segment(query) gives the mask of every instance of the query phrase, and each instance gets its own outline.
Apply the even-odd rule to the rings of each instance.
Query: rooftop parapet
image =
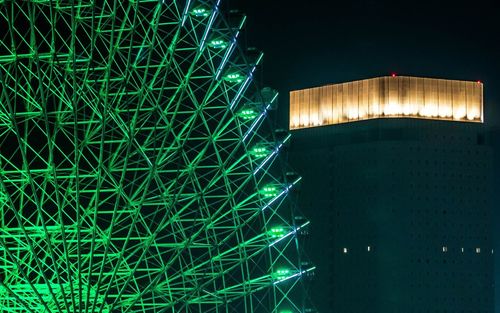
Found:
[[[392,75],[394,76],[375,78],[292,91],[290,93],[290,129],[297,129],[336,124],[378,118],[413,118],[443,120],[467,122],[483,122],[483,84],[479,82],[424,78]]]

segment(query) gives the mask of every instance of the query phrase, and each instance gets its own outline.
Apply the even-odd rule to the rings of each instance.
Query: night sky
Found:
[[[497,128],[496,137],[500,134],[500,24],[500,12],[493,1],[432,1],[348,0],[344,1],[254,0],[225,0],[225,6],[244,12],[248,17],[242,38],[243,46],[255,47],[265,53],[264,62],[257,77],[263,85],[272,87],[280,91],[280,114],[283,127],[288,127],[288,91],[296,89],[387,75],[394,73],[401,75],[482,81],[484,85],[485,124],[489,128]],[[498,245],[500,212],[495,212],[496,251],[500,250]],[[495,191],[500,189],[500,175],[495,174]],[[494,293],[500,304],[500,289]],[[500,138],[492,138],[495,143],[500,147]],[[495,166],[497,173],[500,168],[497,160]],[[500,278],[500,271],[495,277]]]
[[[347,1],[249,0],[225,0],[225,5],[243,11],[248,17],[243,39],[248,47],[254,47],[266,53],[260,79],[268,86],[280,90],[282,111],[288,103],[288,90],[387,75],[394,73],[402,75],[483,81],[485,90],[485,121],[489,126],[500,125],[500,110],[493,108],[500,103],[500,19],[493,1],[424,1],[352,0]]]

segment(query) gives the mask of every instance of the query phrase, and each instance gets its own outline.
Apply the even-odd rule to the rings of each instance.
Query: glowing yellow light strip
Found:
[[[418,118],[444,120],[472,122],[483,122],[483,84],[478,82],[423,78],[402,76],[382,77],[300,90],[290,91],[290,129],[295,129],[329,125],[376,118]]]

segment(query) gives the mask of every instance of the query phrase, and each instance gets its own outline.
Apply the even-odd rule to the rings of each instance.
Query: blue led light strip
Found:
[[[306,227],[309,223],[310,225],[310,221],[307,221],[307,222],[300,226],[299,226],[288,233],[282,237],[273,242],[268,246],[272,247],[273,246],[284,239],[292,235],[297,233],[300,229]]]
[[[261,210],[263,211],[271,205],[278,199],[283,195],[287,193],[292,187],[302,179],[302,177],[300,177],[292,183],[287,186],[282,192],[270,200]]]
[[[278,153],[281,148],[291,136],[290,133],[273,151],[257,168],[254,172],[253,174],[256,175],[262,168],[272,157]]]

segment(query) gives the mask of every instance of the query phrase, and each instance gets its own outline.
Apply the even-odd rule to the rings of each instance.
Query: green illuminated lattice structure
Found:
[[[299,257],[296,234],[307,222],[295,217],[287,195],[299,178],[284,171],[278,155],[288,136],[276,136],[266,116],[276,98],[274,93],[261,93],[252,82],[253,73],[262,55],[245,56],[237,45],[237,37],[245,19],[222,15],[217,1],[138,0],[68,1],[56,0],[0,1],[0,312],[61,312],[302,312],[303,308],[295,303],[301,276],[310,270]]]

